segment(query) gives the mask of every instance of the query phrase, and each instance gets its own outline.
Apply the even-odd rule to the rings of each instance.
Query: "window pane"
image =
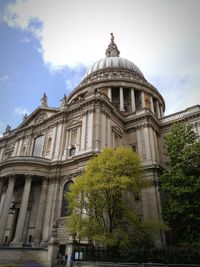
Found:
[[[77,134],[77,129],[73,129],[71,132],[71,145],[72,145],[76,144]]]
[[[33,153],[33,156],[36,156],[41,157],[42,156],[43,146],[44,140],[44,136],[40,136],[36,138],[35,141]]]
[[[68,203],[65,197],[65,193],[70,191],[70,186],[73,182],[74,181],[69,181],[64,185],[63,192],[62,206],[61,209],[61,217],[69,215]]]
[[[69,150],[69,156],[74,156],[76,151],[76,149],[77,148],[73,147]]]

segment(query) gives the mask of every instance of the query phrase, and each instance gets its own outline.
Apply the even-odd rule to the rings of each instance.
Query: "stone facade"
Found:
[[[165,165],[166,158],[164,154],[163,137],[170,129],[172,124],[177,121],[182,121],[193,124],[196,131],[200,135],[200,105],[195,106],[175,114],[164,116],[165,106],[164,100],[156,88],[149,83],[137,66],[128,60],[119,57],[119,51],[112,36],[111,41],[106,52],[106,58],[99,61],[90,68],[81,82],[71,93],[68,97],[64,96],[59,108],[49,108],[46,94],[41,100],[41,106],[24,118],[23,122],[13,131],[9,126],[0,141],[0,262],[3,261],[5,253],[8,260],[18,260],[22,258],[29,260],[34,258],[38,261],[51,265],[56,254],[58,246],[62,245],[70,255],[73,237],[69,235],[67,228],[67,204],[63,196],[68,189],[68,185],[75,181],[77,175],[81,173],[90,158],[107,146],[115,147],[122,146],[129,146],[141,156],[145,170],[144,176],[150,183],[150,187],[142,191],[140,196],[133,200],[133,204],[143,220],[160,218],[161,212],[159,188],[159,176]],[[156,233],[155,238],[155,244],[162,247],[165,242],[163,233]]]

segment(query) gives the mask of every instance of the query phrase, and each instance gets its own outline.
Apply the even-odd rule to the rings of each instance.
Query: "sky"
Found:
[[[59,107],[64,94],[68,95],[79,83],[87,70],[92,64],[105,56],[105,51],[110,41],[110,33],[113,32],[121,57],[129,59],[138,66],[148,81],[155,86],[164,98],[166,103],[165,115],[180,111],[200,103],[200,0],[49,0],[0,0],[0,137],[8,124],[14,129],[22,122],[24,114],[31,114],[40,104],[40,100],[45,91],[48,98],[48,106],[53,107]]]

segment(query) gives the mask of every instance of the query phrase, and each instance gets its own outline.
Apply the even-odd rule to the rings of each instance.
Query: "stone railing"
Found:
[[[191,107],[186,109],[186,110],[178,112],[160,119],[160,122],[163,123],[173,122],[174,121],[187,117],[187,116],[197,112],[200,112],[200,105],[198,105]]]

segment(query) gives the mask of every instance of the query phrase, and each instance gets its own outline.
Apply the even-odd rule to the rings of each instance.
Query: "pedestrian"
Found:
[[[73,267],[74,261],[75,263],[75,258],[73,254],[72,254],[70,258],[70,267]]]
[[[65,258],[65,266],[67,266],[67,262],[68,256],[66,253]]]

